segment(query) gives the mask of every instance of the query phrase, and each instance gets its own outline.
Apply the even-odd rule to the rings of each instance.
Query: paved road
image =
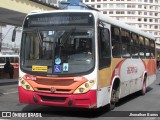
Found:
[[[144,114],[150,113],[151,114],[155,114],[156,116],[157,111],[160,111],[160,74],[157,74],[157,79],[147,90],[147,92],[145,96],[141,96],[137,93],[135,93],[131,95],[120,100],[116,108],[112,111],[108,111],[104,108],[96,111],[90,111],[82,109],[73,109],[61,108],[44,106],[34,105],[30,105],[20,104],[18,101],[17,83],[15,79],[14,81],[16,82],[11,83],[7,82],[6,84],[0,85],[0,111],[21,111],[25,113],[29,111],[33,113],[34,111],[34,113],[38,111],[43,114],[41,115],[43,116],[47,116],[46,120],[53,119],[51,120],[64,119],[72,120],[79,119],[89,119],[104,120],[108,119],[115,120],[119,119],[120,120],[160,120],[160,116],[158,117],[154,116],[154,117],[113,117],[110,116],[120,116],[124,114],[139,113],[143,114],[142,110],[143,111],[151,111],[149,112],[144,112]],[[123,112],[121,111],[132,111],[130,112]],[[19,118],[15,117],[17,118],[11,118],[16,120]],[[25,119],[30,119],[28,118],[22,118]],[[47,112],[42,112],[45,111]],[[41,114],[36,114],[39,115]],[[29,118],[32,119],[34,118]],[[39,119],[38,117],[37,120]]]

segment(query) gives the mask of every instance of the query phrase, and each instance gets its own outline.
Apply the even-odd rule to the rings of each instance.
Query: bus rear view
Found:
[[[51,13],[32,14],[27,16],[24,21],[21,46],[20,61],[20,67],[19,94],[19,99],[21,103],[34,104],[69,107],[96,108],[96,79],[95,56],[95,22],[93,14],[88,12],[49,12]]]

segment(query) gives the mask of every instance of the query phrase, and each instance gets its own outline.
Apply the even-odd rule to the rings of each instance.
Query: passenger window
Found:
[[[112,45],[112,56],[116,58],[122,57],[121,56],[121,45],[120,36],[120,32],[119,28],[113,27],[111,27],[111,31]]]
[[[5,63],[5,57],[0,57],[0,63]]]
[[[122,57],[131,57],[130,50],[130,33],[127,31],[122,29],[121,31],[121,35],[122,47]]]
[[[138,58],[139,56],[139,45],[138,42],[139,44],[138,35],[134,33],[133,33],[131,35],[131,48],[132,58]]]
[[[139,51],[140,58],[144,58],[145,56],[145,45],[144,38],[141,36],[139,36],[139,44],[140,50],[139,48],[140,52]]]
[[[150,50],[149,39],[147,38],[145,38],[145,46],[146,58],[150,58]]]
[[[151,58],[155,58],[155,45],[153,40],[150,40],[150,46],[151,54]]]

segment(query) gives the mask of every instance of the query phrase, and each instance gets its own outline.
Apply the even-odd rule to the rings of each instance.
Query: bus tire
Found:
[[[145,95],[147,87],[146,89],[146,75],[145,77],[142,85],[142,89],[140,90],[140,94],[143,95]]]
[[[109,106],[109,110],[113,110],[115,108],[116,102],[116,95],[117,91],[114,87],[114,85],[111,93],[110,103]]]

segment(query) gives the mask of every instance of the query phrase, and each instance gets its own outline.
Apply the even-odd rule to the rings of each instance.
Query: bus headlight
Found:
[[[21,85],[25,90],[34,91],[30,84],[25,80],[23,79],[21,79],[20,82]]]
[[[74,92],[74,94],[79,94],[88,92],[95,83],[95,80],[90,80],[92,81],[88,81],[79,86]]]

